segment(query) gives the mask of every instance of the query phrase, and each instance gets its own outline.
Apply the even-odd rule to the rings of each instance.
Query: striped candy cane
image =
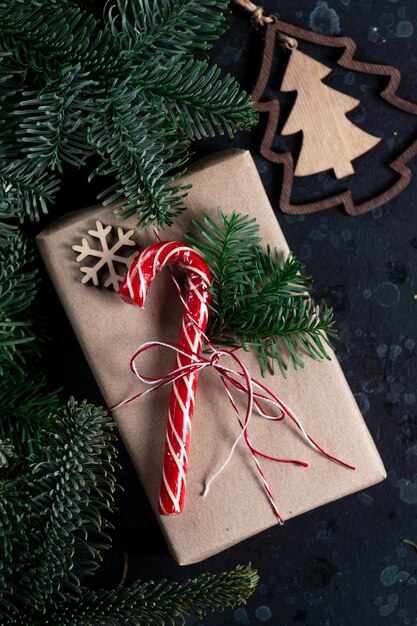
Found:
[[[203,335],[206,329],[208,317],[208,306],[210,299],[209,288],[211,280],[211,274],[202,256],[191,248],[179,242],[160,242],[148,247],[134,261],[119,290],[119,294],[142,307],[151,283],[158,272],[168,265],[178,265],[185,271],[187,279],[184,303],[186,308],[178,346],[185,352],[200,355],[204,339]],[[188,456],[191,433],[191,421],[194,409],[195,397],[198,375],[198,371],[191,372],[173,381],[166,436],[164,460],[159,502],[159,513],[169,515],[181,513],[183,507],[187,478]],[[194,364],[194,359],[178,352],[176,366],[178,368]]]

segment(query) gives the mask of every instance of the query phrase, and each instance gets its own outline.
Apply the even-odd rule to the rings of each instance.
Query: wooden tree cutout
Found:
[[[96,230],[91,229],[87,232],[91,237],[97,240],[99,244],[99,248],[93,248],[87,238],[83,237],[80,245],[73,245],[72,249],[80,254],[75,258],[78,263],[89,257],[97,259],[96,263],[90,266],[83,266],[79,268],[84,275],[81,282],[86,283],[91,280],[96,287],[100,284],[99,278],[103,269],[107,269],[107,275],[103,286],[107,288],[111,286],[117,292],[119,287],[125,276],[121,274],[117,271],[116,266],[122,265],[126,267],[126,272],[139,252],[138,250],[128,256],[121,256],[122,248],[136,246],[136,242],[132,238],[135,231],[134,228],[125,232],[121,227],[117,227],[117,239],[113,244],[109,243],[111,235],[115,229],[110,225],[104,227],[101,221],[96,220]]]
[[[354,174],[351,161],[365,153],[379,143],[380,139],[365,132],[348,120],[345,114],[358,106],[361,101],[341,93],[324,84],[322,80],[331,73],[331,69],[296,49],[291,50],[291,55],[281,87],[281,91],[297,91],[297,97],[293,108],[281,134],[290,135],[303,131],[302,149],[294,171],[294,176],[306,176],[332,169],[338,179]]]
[[[382,98],[395,108],[417,116],[417,104],[405,100],[398,96],[396,92],[401,80],[400,71],[394,67],[360,62],[354,59],[356,48],[355,41],[346,37],[333,37],[317,34],[278,20],[274,18],[274,22],[267,25],[264,51],[260,73],[252,95],[259,112],[268,114],[267,125],[260,149],[262,156],[272,162],[283,166],[283,181],[279,201],[280,208],[286,213],[295,214],[311,213],[342,205],[348,214],[355,216],[364,213],[384,204],[397,196],[412,181],[412,174],[407,164],[417,153],[417,139],[412,141],[405,151],[388,164],[391,169],[398,174],[398,179],[388,189],[365,201],[355,204],[350,189],[318,201],[299,204],[292,204],[292,199],[295,171],[294,159],[290,152],[280,153],[273,150],[272,145],[276,135],[281,115],[279,100],[262,101],[270,76],[278,34],[282,33],[296,39],[331,48],[345,48],[344,52],[337,62],[339,66],[349,70],[388,78],[388,84],[380,94]],[[343,94],[336,92],[338,96]]]

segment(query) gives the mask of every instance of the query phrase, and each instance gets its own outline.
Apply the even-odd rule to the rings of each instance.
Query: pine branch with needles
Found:
[[[93,153],[99,156],[100,162],[95,173],[112,177],[114,182],[99,196],[107,202],[120,199],[125,202],[119,212],[122,217],[137,214],[137,228],[147,228],[155,222],[162,227],[170,224],[184,208],[183,200],[186,190],[176,183],[184,168],[192,140],[225,132],[231,136],[240,130],[249,128],[258,120],[250,96],[241,91],[235,79],[228,75],[222,77],[220,69],[200,57],[224,31],[227,1],[171,0],[129,0],[107,2],[103,21],[98,20],[85,8],[70,0],[13,0],[0,3],[0,181],[3,192],[0,202],[12,216],[27,214],[34,220],[44,213],[53,199],[66,164],[82,167]]]
[[[187,234],[187,241],[204,256],[213,276],[211,311],[208,333],[213,342],[233,346],[237,345],[256,352],[262,372],[273,371],[275,363],[284,376],[289,363],[295,368],[304,366],[306,354],[316,360],[329,359],[327,348],[332,347],[329,338],[336,336],[332,309],[322,302],[316,306],[311,297],[312,283],[311,278],[301,273],[303,266],[292,254],[285,255],[270,247],[262,248],[257,221],[234,211],[229,218],[219,209],[217,222],[205,215],[202,222],[192,222],[198,234]]]

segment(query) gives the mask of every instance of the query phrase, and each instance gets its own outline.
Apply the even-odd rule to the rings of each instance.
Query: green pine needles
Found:
[[[265,251],[260,244],[259,227],[255,220],[235,212],[229,218],[219,209],[219,222],[214,221],[205,214],[203,222],[192,222],[199,235],[188,234],[187,239],[205,258],[213,277],[211,310],[208,333],[212,342],[234,346],[241,346],[245,349],[251,348],[256,352],[263,374],[268,369],[273,372],[275,362],[284,376],[288,362],[295,368],[304,366],[304,354],[319,360],[328,357],[325,347],[331,347],[328,337],[335,337],[333,311],[323,302],[316,306],[311,298],[312,279],[301,274],[302,264],[290,254],[286,257],[268,246]]]
[[[40,336],[43,327],[39,320],[35,320],[32,309],[37,289],[38,280],[37,273],[33,266],[33,253],[21,232],[11,227],[9,222],[0,223],[0,376],[0,439],[5,444],[0,450],[6,457],[0,464],[6,467],[8,458],[13,457],[19,461],[33,451],[33,441],[39,431],[48,421],[50,412],[58,407],[58,396],[55,392],[49,393],[44,391],[45,384],[43,376],[30,367],[38,356],[41,343]],[[1,237],[4,232],[4,242]]]
[[[82,585],[80,579],[93,572],[100,563],[102,550],[109,546],[108,529],[112,527],[106,518],[113,507],[115,450],[112,420],[104,411],[85,402],[79,405],[72,399],[66,407],[55,410],[53,427],[39,430],[33,452],[26,458],[24,468],[17,477],[4,477],[0,482],[0,512],[1,530],[0,553],[0,623],[30,626],[102,626],[183,624],[186,614],[202,616],[208,611],[234,606],[244,601],[255,589],[259,576],[249,567],[240,567],[221,575],[203,575],[183,583],[138,583],[129,588],[92,591]],[[7,456],[9,464],[13,461],[10,446],[1,445],[0,460]]]
[[[25,626],[98,626],[158,626],[183,624],[185,615],[196,615],[202,619],[207,612],[222,608],[233,608],[237,602],[244,602],[248,596],[252,594],[258,582],[258,575],[248,566],[244,567],[238,566],[234,570],[218,575],[205,574],[182,583],[138,583],[127,589],[119,588],[108,591],[104,590],[94,591],[81,588],[76,596],[67,598],[59,607],[44,617],[43,621],[26,621]]]
[[[25,213],[35,220],[46,211],[60,183],[56,175],[62,173],[65,163],[82,167],[90,155],[96,154],[101,161],[92,175],[103,175],[115,181],[99,196],[106,204],[120,199],[125,202],[117,211],[122,218],[137,214],[137,228],[169,225],[183,209],[184,188],[175,183],[182,172],[191,140],[225,132],[232,136],[236,131],[250,127],[257,119],[250,97],[239,89],[237,82],[230,76],[221,77],[219,69],[198,56],[205,52],[224,29],[227,0],[122,0],[106,3],[106,21],[100,22],[73,0],[0,0],[0,112],[2,123],[0,133],[0,207],[6,207],[8,215],[21,217]]]
[[[193,139],[250,127],[255,118],[251,102],[229,75],[221,79],[219,70],[200,57],[223,30],[226,0],[137,0],[108,2],[103,23],[73,0],[0,0],[0,485],[0,623],[30,626],[100,626],[184,624],[185,615],[203,616],[207,611],[239,605],[254,591],[259,576],[248,566],[220,575],[206,575],[181,583],[137,583],[130,588],[90,591],[83,580],[96,569],[109,542],[110,516],[114,503],[116,450],[114,446],[113,423],[103,409],[72,400],[64,406],[58,392],[47,392],[44,378],[38,371],[44,324],[33,312],[38,280],[31,248],[18,227],[26,215],[33,221],[45,213],[57,190],[65,164],[81,167],[93,153],[101,160],[93,175],[105,175],[111,185],[101,196],[105,202],[122,199],[121,217],[136,214],[138,228],[169,225],[182,209],[185,191],[176,183]]]

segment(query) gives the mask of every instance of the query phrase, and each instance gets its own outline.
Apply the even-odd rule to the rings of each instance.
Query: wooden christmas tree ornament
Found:
[[[332,70],[295,48],[290,53],[290,60],[280,89],[285,92],[297,91],[297,97],[293,108],[281,134],[290,135],[303,131],[302,149],[294,171],[294,176],[306,176],[333,169],[336,178],[343,178],[354,173],[351,161],[365,153],[379,143],[380,139],[366,133],[347,119],[345,114],[354,109],[360,104],[359,100],[339,92],[325,85],[322,81]]]
[[[417,140],[413,140],[406,150],[387,165],[397,174],[394,184],[382,192],[363,202],[355,203],[350,189],[318,201],[296,204],[292,203],[293,190],[297,177],[311,176],[331,170],[337,179],[346,179],[346,184],[350,185],[351,177],[355,172],[355,159],[375,148],[381,140],[352,123],[345,115],[361,104],[358,100],[326,85],[323,81],[331,72],[330,68],[299,50],[298,42],[303,41],[331,48],[344,48],[344,52],[338,61],[338,65],[349,70],[388,78],[388,83],[380,96],[393,107],[417,116],[417,105],[401,98],[396,94],[401,78],[399,70],[393,67],[360,62],[354,59],[356,45],[352,39],[345,37],[331,37],[310,32],[270,17],[266,24],[266,36],[262,64],[257,83],[252,94],[259,112],[268,114],[267,125],[260,149],[262,156],[272,162],[283,166],[283,180],[279,201],[280,207],[285,213],[296,214],[312,213],[340,205],[351,215],[359,215],[375,208],[394,198],[411,182],[412,174],[407,164],[417,153]],[[281,121],[282,111],[278,100],[263,101],[263,97],[268,85],[277,41],[284,45],[290,55],[280,90],[284,92],[296,92],[295,102],[279,135],[286,136],[302,132],[301,149],[297,159],[291,152],[280,153],[271,148]]]

